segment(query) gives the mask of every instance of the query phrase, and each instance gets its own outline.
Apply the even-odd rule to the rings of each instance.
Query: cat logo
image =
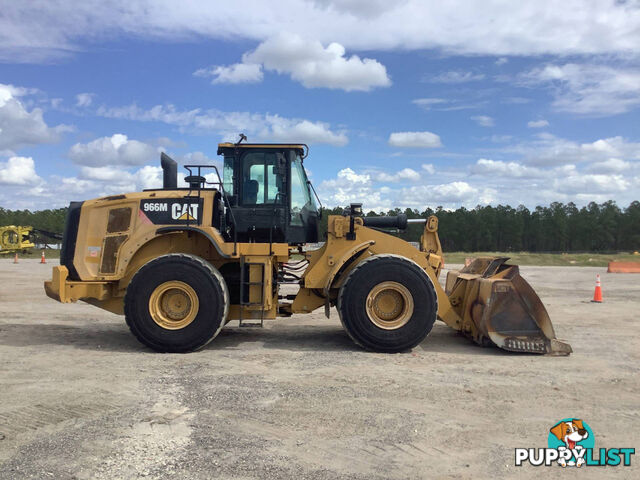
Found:
[[[140,221],[147,224],[163,225],[188,224],[192,222],[198,223],[202,210],[202,199],[190,199],[192,198],[172,199],[154,198],[141,200],[139,213]]]
[[[198,216],[198,209],[199,205],[194,203],[188,204],[173,203],[171,211],[172,215],[172,219],[176,220],[185,221],[195,221]]]

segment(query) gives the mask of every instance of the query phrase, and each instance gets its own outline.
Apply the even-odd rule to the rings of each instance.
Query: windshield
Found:
[[[300,214],[303,208],[312,211],[319,211],[314,197],[311,194],[308,179],[302,163],[302,160],[297,153],[291,162],[291,222],[295,224],[301,224]]]

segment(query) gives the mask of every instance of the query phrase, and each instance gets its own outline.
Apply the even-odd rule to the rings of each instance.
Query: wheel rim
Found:
[[[402,327],[409,321],[413,314],[414,310],[414,303],[412,295],[406,287],[398,282],[388,281],[376,285],[369,293],[366,300],[366,310],[370,321],[380,328],[387,330],[394,330]]]
[[[199,309],[199,302],[198,297],[194,289],[189,285],[180,281],[168,281],[155,288],[150,297],[149,302],[149,311],[154,322],[159,326],[168,330],[178,330],[184,328],[194,321]]]

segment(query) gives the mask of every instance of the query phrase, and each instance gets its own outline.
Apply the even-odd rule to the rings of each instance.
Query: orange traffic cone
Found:
[[[19,263],[18,260],[18,254],[16,253],[15,252],[14,261],[13,263],[15,264]]]
[[[598,273],[596,276],[596,283],[594,295],[592,302],[602,303],[603,301],[601,286],[600,276]]]
[[[42,264],[46,264],[45,253],[43,249],[41,256],[41,260],[40,263]]]

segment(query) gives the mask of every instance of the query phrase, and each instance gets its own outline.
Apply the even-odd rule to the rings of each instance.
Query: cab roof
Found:
[[[243,143],[237,144],[228,142],[218,144],[218,149],[217,154],[219,155],[229,150],[252,149],[252,148],[267,149],[292,149],[299,150],[302,154],[306,148],[309,148],[304,144],[286,144],[255,143],[256,144],[248,143]]]

